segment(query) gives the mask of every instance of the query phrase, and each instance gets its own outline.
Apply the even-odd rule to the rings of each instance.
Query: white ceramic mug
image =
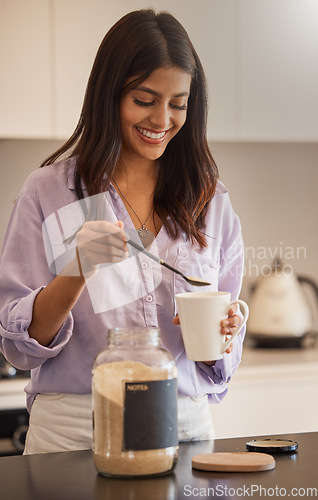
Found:
[[[231,294],[228,292],[188,292],[175,295],[183,339],[188,360],[199,361],[209,361],[221,359],[227,348],[242,329],[248,319],[249,311],[248,305],[243,301],[238,299],[231,301]],[[227,318],[229,310],[233,304],[239,304],[242,310],[243,318],[241,322],[232,332],[231,336],[227,341],[225,336],[221,334],[221,321]]]

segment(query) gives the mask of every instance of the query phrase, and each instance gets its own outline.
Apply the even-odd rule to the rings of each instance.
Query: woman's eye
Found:
[[[153,106],[155,103],[155,101],[143,101],[136,98],[134,98],[134,103],[138,105],[139,106]],[[169,105],[172,109],[181,110],[185,110],[187,109],[187,105],[186,104],[182,105],[179,105],[171,103]]]
[[[170,106],[171,108],[179,110],[185,110],[187,109],[187,105],[186,104],[182,105],[176,105],[171,103]]]
[[[154,102],[153,101],[149,102],[142,101],[136,98],[134,98],[134,103],[140,106],[150,106],[154,104]]]

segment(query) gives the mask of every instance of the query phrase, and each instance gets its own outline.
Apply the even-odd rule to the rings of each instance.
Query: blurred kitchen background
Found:
[[[209,119],[208,132],[211,149],[220,171],[220,178],[229,189],[232,203],[241,220],[246,250],[245,273],[241,297],[249,302],[252,286],[262,277],[270,274],[273,261],[277,257],[296,274],[318,281],[318,233],[317,229],[318,195],[318,0],[151,0],[14,0],[0,0],[0,161],[1,183],[0,242],[1,246],[14,201],[27,175],[70,136],[78,120],[86,84],[97,49],[107,30],[123,15],[129,11],[150,6],[158,10],[168,10],[178,18],[187,30],[205,68],[209,92]],[[231,435],[224,427],[224,412],[232,412],[233,406],[248,407],[251,416],[244,429],[245,413],[232,433],[242,435],[318,430],[318,411],[315,394],[318,388],[318,352],[316,347],[297,352],[278,348],[266,351],[247,350],[241,366],[233,380],[233,388],[224,402],[214,411],[218,438]],[[250,396],[260,406],[257,414],[253,414],[249,405]],[[316,325],[317,300],[311,295],[310,300],[313,306],[314,330]],[[255,396],[256,392],[261,394],[260,401]]]

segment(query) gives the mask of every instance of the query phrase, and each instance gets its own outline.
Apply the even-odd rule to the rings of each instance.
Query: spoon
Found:
[[[194,277],[186,276],[181,272],[168,264],[163,260],[148,251],[143,247],[139,245],[132,240],[129,239],[124,241],[129,244],[136,249],[142,252],[150,258],[157,262],[161,265],[165,267],[173,272],[178,274],[190,284],[194,286],[206,286],[211,285],[211,283],[203,280],[202,279],[198,277]]]

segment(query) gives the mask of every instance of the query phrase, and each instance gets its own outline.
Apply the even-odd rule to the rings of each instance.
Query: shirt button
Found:
[[[147,269],[149,265],[147,262],[142,262],[141,266],[143,269]]]
[[[151,295],[147,295],[146,297],[146,301],[148,302],[152,302],[153,301],[153,297]]]

